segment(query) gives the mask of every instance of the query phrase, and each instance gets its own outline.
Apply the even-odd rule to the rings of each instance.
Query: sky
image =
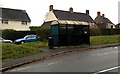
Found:
[[[118,4],[119,0],[0,0],[0,7],[8,8],[19,9],[26,10],[26,11],[28,14],[31,20],[31,25],[29,26],[41,26],[45,19],[46,13],[50,12],[49,11],[49,6],[52,5],[54,6],[54,9],[63,10],[68,11],[70,7],[72,7],[74,12],[78,12],[85,13],[86,10],[89,10],[90,14],[90,15],[94,20],[97,15],[98,10],[99,12],[100,10],[101,14],[105,14],[105,17],[109,18],[114,24],[117,24],[118,22]]]

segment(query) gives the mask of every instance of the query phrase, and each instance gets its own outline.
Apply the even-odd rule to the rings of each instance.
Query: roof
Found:
[[[31,21],[26,11],[24,10],[13,9],[7,8],[0,8],[0,9],[2,12],[2,16],[0,16],[2,19],[9,20],[22,21],[26,21],[30,22]],[[1,12],[0,11],[0,13],[1,13]]]
[[[119,23],[117,24],[115,25],[119,25],[120,27],[120,23]]]
[[[105,18],[105,22],[112,24],[114,24],[107,18]]]
[[[58,24],[62,24],[60,25],[64,24],[68,24],[81,25],[89,25],[89,23],[87,22],[74,21],[70,21],[60,20],[57,20],[53,21],[45,22],[41,25],[45,27],[48,26]]]
[[[88,23],[94,23],[94,21],[88,14],[84,13],[72,12],[72,13],[68,11],[58,10],[53,10],[53,12],[55,16],[58,20],[51,21],[45,22],[41,25],[44,26],[50,26],[52,24],[57,23],[55,22],[62,24],[77,24],[75,25],[79,24],[84,25],[84,24],[88,25]]]
[[[50,22],[45,22],[40,26],[45,26],[43,27],[50,26],[52,22],[52,21],[48,21]]]
[[[102,23],[107,24],[108,23],[113,24],[108,18],[101,16],[97,16],[94,21],[95,21],[96,24],[101,24]]]
[[[119,22],[116,26],[115,24],[116,29],[118,27],[119,29],[120,27],[119,28],[120,24]]]
[[[56,20],[58,21],[54,21],[50,24],[54,25],[57,24],[68,24],[81,25],[89,25],[89,23],[88,22],[76,21],[70,21],[60,20]]]
[[[58,10],[53,10],[53,12],[58,20],[62,20],[75,21],[81,21],[93,23],[94,21],[93,20],[88,14],[84,13],[72,12],[72,13],[68,11]]]

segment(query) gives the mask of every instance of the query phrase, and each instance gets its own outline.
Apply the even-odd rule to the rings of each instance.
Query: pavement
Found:
[[[34,62],[46,59],[59,55],[66,53],[70,53],[73,52],[86,50],[93,49],[102,48],[109,47],[120,46],[120,43],[113,43],[109,44],[105,44],[93,46],[73,46],[63,47],[51,49],[45,48],[39,48],[45,52],[42,52],[34,55],[21,58],[20,58],[13,60],[2,62],[2,68],[0,68],[0,70],[4,72],[5,71],[9,69],[11,69],[22,65]]]

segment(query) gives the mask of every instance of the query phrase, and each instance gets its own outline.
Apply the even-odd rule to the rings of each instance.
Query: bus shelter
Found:
[[[66,21],[60,20],[58,21],[54,21],[51,23],[51,27],[49,41],[48,45],[50,49],[56,46],[59,46],[57,47],[62,46],[76,46],[84,44],[90,44],[90,38],[89,23],[87,22],[73,21]]]

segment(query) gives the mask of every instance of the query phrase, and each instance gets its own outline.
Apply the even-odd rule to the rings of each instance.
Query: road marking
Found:
[[[18,71],[28,69],[32,67],[24,67],[26,68],[22,68],[10,70],[13,72],[14,71]]]
[[[116,69],[120,68],[120,66],[116,66],[118,67],[115,67],[103,70],[100,71],[93,74],[97,74],[110,71]]]
[[[113,47],[116,49],[118,49],[118,47]]]
[[[100,53],[96,54],[91,55],[93,56],[104,56],[108,54],[109,53]]]
[[[52,65],[57,64],[62,62],[64,61],[58,61],[56,62],[48,63],[48,65]]]
[[[103,54],[98,54],[98,56],[104,56],[108,54],[109,53],[101,53]]]
[[[118,54],[120,52],[116,51],[114,51],[112,52],[101,53],[91,55],[93,56],[105,56],[109,54],[112,54],[117,53]]]

